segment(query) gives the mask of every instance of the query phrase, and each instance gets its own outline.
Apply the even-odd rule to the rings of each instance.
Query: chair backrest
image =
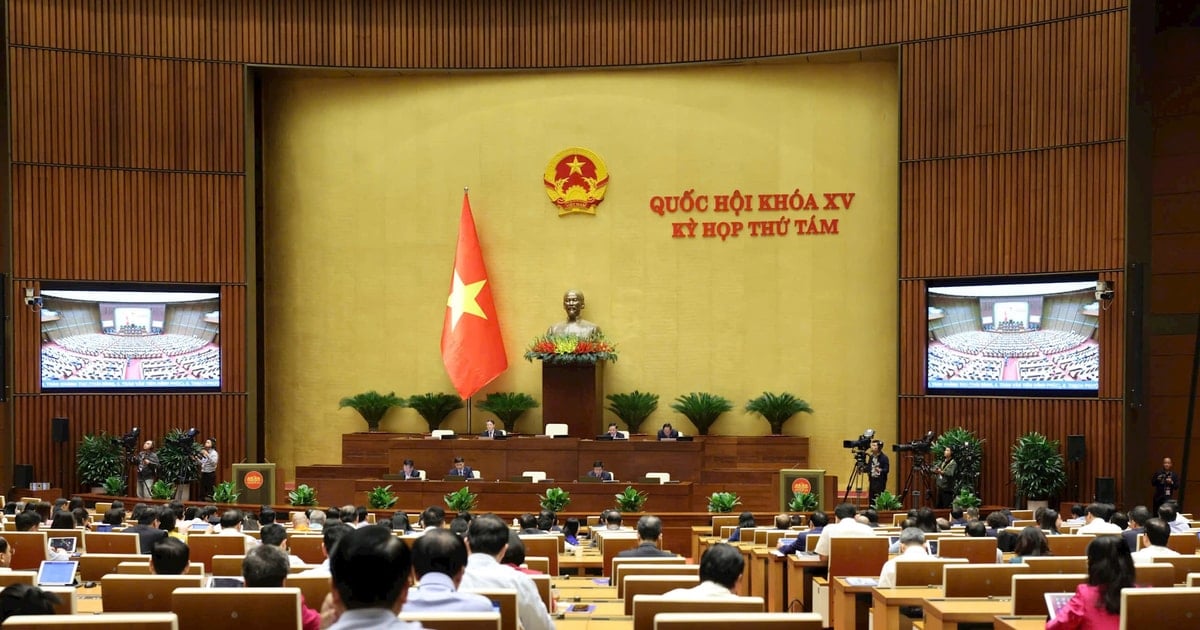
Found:
[[[530,481],[535,482],[541,482],[546,480],[548,475],[543,471],[524,471],[520,474],[524,477],[528,477]]]
[[[6,630],[41,630],[51,628],[86,628],[90,630],[178,630],[177,614],[172,613],[104,613],[93,615],[22,615],[11,617],[3,623]]]
[[[95,502],[94,513],[101,516],[111,509],[112,505],[112,502]]]
[[[119,574],[134,575],[147,575],[151,574],[149,560],[144,559],[139,561],[123,561],[118,564],[115,572]],[[186,575],[204,575],[204,568],[202,563],[190,562],[184,573]]]
[[[305,601],[310,607],[319,610],[326,597],[332,589],[330,575],[297,575],[293,574],[286,577],[283,586],[298,588],[301,592]]]
[[[1087,546],[1095,537],[1091,535],[1054,535],[1046,537],[1050,551],[1055,556],[1086,556],[1086,550]]]
[[[21,584],[36,585],[37,571],[21,570],[15,570],[17,571],[0,572],[0,587],[6,587],[15,584]]]
[[[84,581],[100,581],[105,574],[118,573],[118,566],[125,562],[136,562],[147,563],[147,557],[140,554],[115,554],[85,553],[79,557],[79,571],[80,579]]]
[[[501,620],[500,625],[501,630],[517,630],[518,626],[517,593],[516,589],[462,589],[467,592],[473,592],[483,595],[499,606],[499,611]]]
[[[48,559],[48,544],[45,532],[27,532],[5,531],[4,537],[14,550],[10,565],[12,570],[36,570],[40,567],[42,562]]]
[[[141,554],[140,543],[140,538],[137,533],[111,532],[92,532],[85,532],[83,541],[85,550],[89,553],[130,554]]]
[[[550,567],[550,560],[548,557],[540,556],[534,556],[526,555],[525,560],[525,566],[533,571],[537,571],[549,575]]]
[[[442,439],[448,436],[455,436],[455,430],[445,429],[437,429],[431,431],[431,436],[435,439]]]
[[[681,588],[690,588],[696,586],[700,583],[699,576],[685,575],[640,575],[625,577],[623,587],[624,615],[633,615],[633,598],[639,595],[663,595],[670,591]]]
[[[104,612],[171,612],[172,592],[178,587],[202,587],[204,583],[204,576],[110,574],[103,577],[101,581],[102,604]]]
[[[623,598],[625,579],[632,576],[699,576],[699,564],[669,563],[658,562],[650,564],[638,564],[626,562],[614,565],[614,579],[610,582],[616,584],[618,598]]]
[[[828,577],[855,576],[878,576],[888,558],[889,539],[885,537],[865,536],[867,537],[831,537],[828,570]]]
[[[1189,573],[1186,578],[1185,585],[1189,587],[1195,587],[1200,586],[1200,572],[1193,573]]]
[[[1183,532],[1179,533],[1173,533],[1169,535],[1167,547],[1176,551],[1184,555],[1195,555],[1197,551],[1198,535],[1194,532]]]
[[[778,541],[790,533],[789,531],[771,529],[767,530],[756,530],[754,542],[757,544],[763,544],[773,549],[778,546]]]
[[[550,566],[546,573],[553,575],[558,575],[558,539],[553,536],[531,535],[521,536],[521,543],[525,545],[525,556],[540,556],[545,558],[550,562]]]
[[[292,555],[300,557],[305,563],[312,564],[321,564],[324,560],[323,535],[294,535],[288,537],[288,547]]]
[[[623,550],[636,548],[640,542],[635,534],[631,536],[622,536],[608,535],[603,537],[600,543],[602,562],[602,574],[607,577],[612,577],[612,563],[616,555]]]
[[[565,436],[569,435],[569,428],[567,423],[546,423],[544,429],[544,434],[548,436]]]
[[[540,597],[547,611],[554,611],[554,606],[551,579],[551,575],[531,575],[529,576],[533,581],[538,591]]]
[[[210,573],[213,571],[212,558],[217,555],[245,555],[245,540],[242,536],[224,535],[207,535],[205,536],[189,536],[188,543],[190,550],[190,560],[204,564],[206,572]],[[181,614],[181,626],[187,623]]]
[[[721,535],[721,527],[726,526],[736,526],[739,521],[739,515],[714,515],[711,517],[712,521],[712,535],[717,536]]]
[[[78,596],[76,587],[72,586],[45,586],[40,588],[45,592],[52,593],[59,598],[59,604],[53,606],[55,615],[75,615],[78,611]]]
[[[237,627],[241,628],[272,627],[297,628],[301,626],[300,603],[300,590],[295,588],[188,588],[176,588],[172,596],[172,610],[179,616],[179,630],[210,630],[215,627]]]
[[[1150,626],[1162,628],[1180,628],[1193,627],[1196,622],[1197,602],[1200,602],[1200,587],[1172,587],[1168,588],[1122,588],[1121,597],[1120,629],[1125,630],[1145,628]]]
[[[684,565],[688,559],[681,556],[672,556],[668,557],[636,557],[612,558],[608,565],[611,569],[611,576],[616,577],[619,571],[622,571],[622,567],[666,565]],[[664,572],[663,575],[674,574],[679,574],[675,572]],[[619,589],[619,579],[616,583]],[[613,584],[612,579],[609,584]],[[696,573],[698,576],[698,569]]]
[[[427,628],[435,628],[439,630],[500,630],[501,624],[501,614],[496,612],[452,613],[426,612],[408,613],[402,612],[398,615],[400,620],[421,622]]]
[[[481,471],[473,468],[472,473],[472,479],[480,479],[481,477]]]
[[[1162,587],[1169,587],[1174,586],[1176,582],[1175,575],[1176,575],[1174,566],[1166,563],[1149,564],[1135,565],[1135,584],[1139,586]]]
[[[938,556],[945,558],[962,558],[974,564],[996,563],[997,542],[995,538],[989,537],[974,538],[970,537],[941,537],[938,544]]]
[[[1021,563],[979,564],[949,564],[944,567],[943,584],[946,598],[968,597],[973,598],[996,597],[1011,597],[1012,575],[1030,573],[1030,566]]]
[[[242,576],[242,567],[245,555],[215,555],[210,559],[211,565],[211,575],[218,576]]]
[[[1074,592],[1077,586],[1087,581],[1087,573],[1078,574],[1017,574],[1012,577],[1012,598],[1014,615],[1046,615],[1046,608],[1044,594],[1048,592]]]
[[[896,586],[922,586],[941,585],[944,578],[944,567],[953,564],[967,565],[966,560],[959,558],[931,558],[923,560],[900,560],[895,563],[896,569]]]
[[[724,599],[683,599],[652,595],[641,595],[633,599],[633,630],[653,630],[655,617],[661,613],[706,613],[710,612],[733,613],[764,613],[764,603],[762,597],[743,597]]]
[[[820,630],[823,626],[822,619],[819,613],[661,613],[655,616],[654,630],[714,630],[745,624],[749,627],[771,630]]]
[[[647,472],[644,476],[649,479],[657,479],[660,484],[666,484],[671,480],[671,476],[669,472]]]
[[[1087,573],[1087,556],[1026,556],[1022,561],[1030,567],[1030,573],[1040,574],[1063,573]]]
[[[1176,569],[1175,578],[1175,584],[1186,584],[1188,574],[1193,573],[1200,572],[1200,556],[1194,555],[1181,555],[1156,558],[1154,563],[1167,563],[1172,565]]]

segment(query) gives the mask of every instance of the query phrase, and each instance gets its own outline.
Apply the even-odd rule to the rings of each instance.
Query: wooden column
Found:
[[[557,365],[543,362],[542,392],[544,423],[567,423],[571,437],[587,438],[602,433],[604,391],[603,382],[603,361],[592,365]]]

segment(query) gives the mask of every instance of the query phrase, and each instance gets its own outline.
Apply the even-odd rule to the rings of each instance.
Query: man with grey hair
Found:
[[[315,531],[319,531],[323,530],[325,525],[327,516],[325,512],[321,510],[313,510],[308,514],[309,525],[309,529]]]
[[[662,531],[662,522],[659,517],[651,515],[643,515],[639,520],[637,526],[639,545],[634,548],[624,550],[617,553],[616,557],[624,558],[629,557],[673,557],[677,554],[658,548],[661,539]]]
[[[900,551],[899,555],[887,561],[882,569],[877,588],[894,588],[896,581],[896,563],[900,561],[906,561],[928,559],[929,554],[925,544],[925,534],[921,529],[913,527],[903,529],[900,535]]]

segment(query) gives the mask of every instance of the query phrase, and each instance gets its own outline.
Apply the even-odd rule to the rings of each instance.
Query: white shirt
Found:
[[[1181,555],[1176,551],[1164,546],[1149,546],[1131,554],[1135,564],[1150,564],[1154,562],[1156,558]]]
[[[891,588],[895,587],[896,577],[896,562],[901,561],[924,560],[930,557],[928,552],[923,544],[910,544],[897,556],[888,560],[883,566],[881,572],[878,584],[878,588]]]
[[[512,568],[500,564],[494,557],[481,553],[473,553],[468,558],[467,566],[460,584],[460,590],[504,588],[517,590],[518,619],[524,630],[554,630],[554,624],[543,602],[535,584],[530,577]]]
[[[1168,524],[1169,527],[1172,533],[1185,533],[1189,531],[1190,522],[1181,514],[1177,514],[1176,518]]]
[[[719,599],[740,599],[740,597],[729,589],[722,585],[712,581],[704,581],[694,587],[684,588],[679,588],[666,592],[663,596],[677,599],[696,600]]]
[[[827,525],[822,531],[814,550],[819,556],[828,557],[830,548],[830,538],[835,537],[874,537],[874,529],[867,525],[860,523],[851,517],[842,519],[833,524]]]
[[[216,533],[218,535],[235,536],[242,536],[244,539],[244,551],[247,553],[258,545],[258,540],[248,535],[243,534],[235,528],[231,528],[227,529],[222,529]]]
[[[296,574],[302,576],[331,576],[330,566],[330,562],[329,558],[325,558],[325,560],[319,565],[313,568],[302,571]]]
[[[1077,530],[1076,534],[1104,534],[1115,533],[1119,534],[1123,531],[1119,526],[1105,521],[1099,518],[1094,518],[1091,522],[1084,525]]]

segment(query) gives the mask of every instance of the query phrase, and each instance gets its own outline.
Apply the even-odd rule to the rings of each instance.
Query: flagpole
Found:
[[[467,430],[468,434],[473,434],[472,423],[472,407],[473,395],[466,398],[467,414]]]

